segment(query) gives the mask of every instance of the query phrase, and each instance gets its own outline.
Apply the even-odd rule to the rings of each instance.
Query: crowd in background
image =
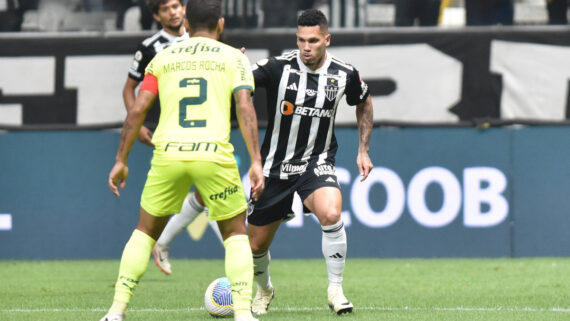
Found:
[[[537,23],[556,25],[568,24],[568,10],[569,0],[295,0],[287,1],[265,0],[222,0],[228,27],[241,28],[272,28],[295,27],[298,12],[313,7],[317,7],[329,14],[331,21],[338,20],[333,26],[344,27],[373,26],[375,16],[390,15],[384,21],[376,19],[382,25],[405,26],[434,26],[443,25],[444,12],[450,12],[454,9],[460,10],[460,24],[468,26],[489,25],[505,25],[522,24],[514,18],[517,8],[523,8],[523,4],[544,11],[544,20]],[[146,5],[144,0],[0,0],[0,31],[53,31],[104,30],[147,30],[159,28]],[[347,23],[347,15],[351,15],[352,23]],[[369,9],[374,7],[380,8],[375,11]]]

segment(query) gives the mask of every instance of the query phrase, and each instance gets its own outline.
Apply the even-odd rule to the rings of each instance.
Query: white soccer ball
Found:
[[[233,302],[231,292],[230,280],[226,277],[221,277],[211,282],[206,291],[204,301],[205,307],[209,314],[214,317],[221,318],[229,317],[233,316]]]

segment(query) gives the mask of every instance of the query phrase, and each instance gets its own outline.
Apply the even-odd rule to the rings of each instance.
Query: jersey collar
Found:
[[[174,43],[182,40],[189,39],[189,36],[187,32],[185,31],[183,35],[179,36],[176,36],[169,33],[164,30],[164,28],[160,30],[161,36],[162,36],[169,40],[169,43]]]

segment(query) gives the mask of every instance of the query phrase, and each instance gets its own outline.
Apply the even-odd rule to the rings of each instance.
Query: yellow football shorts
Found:
[[[184,200],[192,185],[197,188],[209,210],[209,219],[217,221],[231,218],[247,210],[247,202],[236,163],[228,164],[222,164],[206,161],[196,161],[166,160],[153,157],[141,198],[141,207],[153,216],[164,216],[180,212]]]

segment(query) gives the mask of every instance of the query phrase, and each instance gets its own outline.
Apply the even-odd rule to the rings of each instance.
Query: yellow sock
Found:
[[[232,290],[232,296],[234,307],[234,313],[237,315],[243,312],[250,312],[251,308],[253,277],[253,261],[251,249],[247,235],[238,235],[227,238],[224,242],[225,250],[225,268],[226,274],[230,281]]]
[[[140,230],[134,230],[129,240],[125,246],[120,263],[118,279],[115,286],[115,292],[113,304],[108,312],[117,312],[124,313],[136,287],[140,279],[147,269],[152,249],[156,241]]]

